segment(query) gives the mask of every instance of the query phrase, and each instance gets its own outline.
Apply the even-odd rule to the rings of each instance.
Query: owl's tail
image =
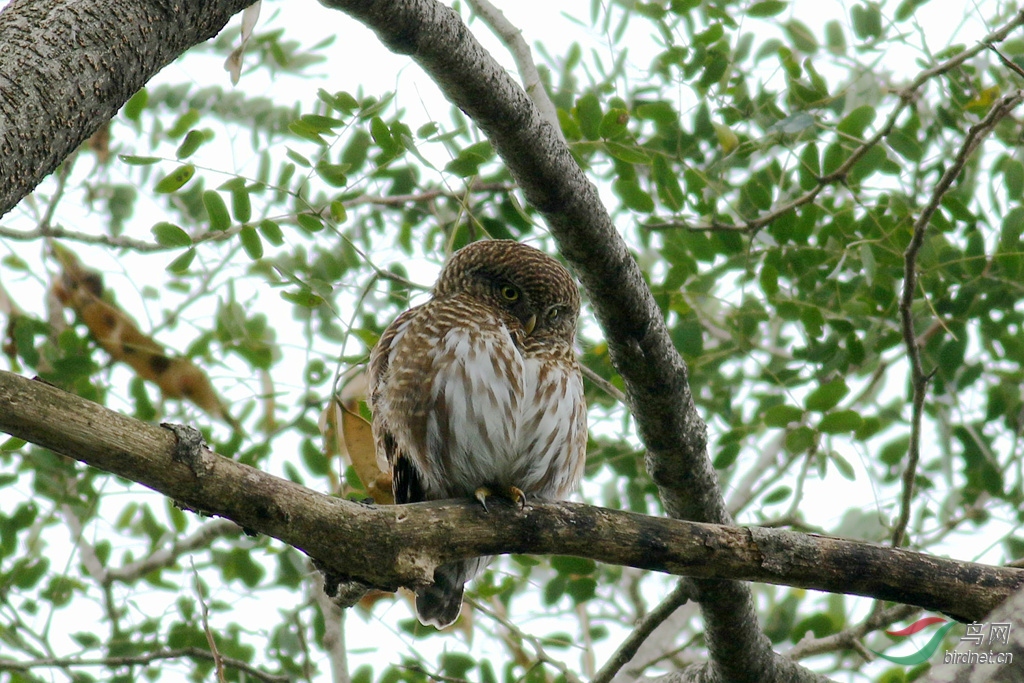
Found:
[[[434,573],[434,584],[416,591],[416,610],[419,621],[425,625],[431,625],[439,629],[445,628],[455,622],[461,611],[465,584],[479,573],[494,558],[486,557],[460,562],[451,563],[439,566]]]

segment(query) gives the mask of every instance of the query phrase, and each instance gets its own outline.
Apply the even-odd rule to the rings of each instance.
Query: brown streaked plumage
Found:
[[[486,505],[487,494],[501,494],[522,504],[524,496],[545,499],[563,498],[575,488],[583,472],[587,435],[582,376],[572,348],[580,301],[576,284],[564,266],[537,249],[508,240],[488,240],[470,244],[453,255],[441,273],[430,300],[401,314],[385,331],[371,354],[369,376],[373,429],[380,468],[391,470],[396,503],[474,496]],[[465,583],[488,564],[490,557],[440,566],[435,572],[433,585],[417,591],[416,608],[421,622],[443,628],[458,618]]]

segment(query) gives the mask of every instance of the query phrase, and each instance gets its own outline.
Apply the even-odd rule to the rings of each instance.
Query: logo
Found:
[[[871,650],[878,657],[899,665],[912,666],[923,663],[933,656],[947,634],[957,624],[940,617],[933,616],[923,618],[902,629],[884,632],[893,639],[906,638],[936,624],[946,624],[939,628],[925,645],[912,654],[904,656],[892,656]],[[959,639],[980,648],[986,641],[984,630],[989,625],[989,632],[987,640],[989,644],[1009,644],[1010,623],[981,624],[974,622],[966,625],[966,634]],[[943,663],[986,664],[995,664],[1012,663],[1012,653],[1005,652],[954,651],[946,650],[943,659]]]
[[[923,647],[913,654],[904,656],[893,656],[871,650],[876,655],[892,663],[908,666],[913,666],[924,662],[931,658],[941,644],[947,633],[955,626],[955,622],[949,622],[939,629]],[[945,623],[946,619],[932,616],[920,619],[904,629],[889,631],[884,632],[893,639],[909,637],[935,624]]]

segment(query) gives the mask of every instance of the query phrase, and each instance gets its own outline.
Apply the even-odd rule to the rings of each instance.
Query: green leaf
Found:
[[[127,155],[118,155],[119,160],[129,165],[145,166],[154,164],[162,160],[158,157]]]
[[[250,221],[252,216],[252,211],[250,195],[248,189],[243,186],[241,187],[234,187],[230,190],[232,201],[232,214],[238,223],[246,223]]]
[[[740,443],[731,443],[721,446],[713,461],[713,467],[717,470],[724,470],[731,466],[736,460],[740,452]]]
[[[264,219],[259,225],[258,228],[263,237],[274,246],[281,246],[284,242],[284,238],[283,233],[278,223],[268,219]]]
[[[897,7],[894,17],[897,22],[905,21],[911,17],[915,13],[917,9],[931,1],[929,0],[903,0]]]
[[[844,380],[840,378],[831,381],[821,385],[810,393],[805,400],[805,406],[808,411],[825,412],[830,410],[834,407],[849,393],[849,389]]]
[[[542,602],[547,606],[551,606],[557,603],[565,593],[567,584],[567,580],[563,575],[558,575],[547,583],[544,588],[542,596]]]
[[[588,93],[577,100],[576,107],[577,116],[579,120],[581,129],[585,137],[590,140],[596,140],[600,138],[600,127],[602,119],[602,112],[600,103],[596,95],[592,93]]]
[[[799,454],[809,451],[815,444],[815,432],[811,428],[804,426],[799,426],[787,432],[785,440],[785,446],[788,452],[795,454]]]
[[[385,150],[391,150],[396,146],[396,142],[392,136],[390,130],[385,122],[379,117],[374,116],[371,120],[370,127],[370,133],[373,140],[378,146]]]
[[[281,297],[291,303],[308,308],[315,308],[323,303],[323,299],[314,293],[308,287],[304,287],[297,291],[285,291],[281,292]]]
[[[783,25],[784,30],[797,49],[806,54],[812,54],[816,52],[819,46],[813,32],[803,23],[795,19],[791,19]]]
[[[211,190],[207,190],[203,192],[202,201],[208,215],[211,230],[216,231],[222,231],[227,229],[231,224],[231,219],[225,202],[218,192]]]
[[[628,145],[609,140],[605,140],[601,144],[611,156],[627,163],[642,164],[651,164],[651,158],[643,148],[635,145]]]
[[[166,268],[170,272],[176,274],[181,274],[187,271],[195,257],[196,253],[195,248],[190,248],[172,261]]]
[[[889,465],[896,465],[903,461],[908,452],[910,443],[910,435],[903,435],[892,440],[883,446],[879,452],[879,460],[883,463]]]
[[[343,202],[337,200],[330,202],[330,211],[332,217],[336,223],[341,224],[347,220],[347,211]]]
[[[1015,159],[1007,159],[1002,171],[1006,184],[1007,193],[1009,200],[1018,201],[1024,196],[1024,164]]]
[[[789,498],[792,494],[792,489],[788,486],[780,486],[765,496],[763,500],[763,505],[770,505],[779,503]]]
[[[708,46],[720,40],[724,34],[724,29],[721,23],[714,23],[702,32],[698,33],[693,36],[693,42],[695,45]]]
[[[164,134],[170,139],[176,139],[181,137],[191,130],[198,121],[200,117],[199,112],[194,109],[190,109],[180,116]]]
[[[446,676],[452,679],[465,680],[469,672],[476,667],[477,663],[475,659],[467,654],[456,652],[443,652],[440,658],[441,666],[442,670]]]
[[[320,115],[310,114],[305,114],[300,117],[299,121],[306,126],[307,129],[318,133],[323,132],[332,132],[334,128],[344,125],[344,121],[337,119]]]
[[[177,191],[189,181],[194,175],[196,170],[194,166],[190,164],[186,164],[176,168],[157,182],[154,188],[154,192],[166,194]]]
[[[683,208],[685,201],[685,196],[679,182],[676,174],[662,155],[658,155],[653,158],[653,173],[659,199],[668,208],[673,211],[679,211]]]
[[[653,200],[635,181],[625,179],[620,177],[613,182],[612,187],[613,191],[622,201],[627,208],[643,213],[652,213],[655,207]]]
[[[747,11],[747,15],[751,17],[764,18],[775,16],[784,11],[789,3],[782,0],[762,0],[761,2],[757,2],[750,7]]]
[[[309,232],[314,233],[323,230],[324,226],[322,221],[319,216],[308,214],[299,214],[296,219],[299,226]]]
[[[209,140],[213,139],[214,135],[210,129],[203,130],[192,130],[188,132],[176,151],[176,157],[179,159],[184,159],[192,155],[203,144]]]
[[[0,452],[13,452],[18,450],[24,446],[27,442],[25,440],[15,437],[11,437],[0,443]]]
[[[801,153],[798,169],[798,173],[800,185],[803,190],[811,190],[818,184],[818,178],[821,174],[821,169],[817,144],[812,142],[805,145]]]
[[[566,587],[566,592],[572,600],[574,605],[578,605],[590,600],[595,596],[597,583],[596,579],[592,577],[581,577],[569,581]]]
[[[347,186],[348,181],[346,174],[350,167],[348,164],[332,164],[322,160],[316,164],[315,169],[316,174],[330,186],[339,188]]]
[[[860,414],[856,411],[852,410],[831,411],[824,415],[818,425],[818,429],[825,433],[833,433],[852,432],[860,428],[862,421]]]
[[[886,141],[893,150],[911,162],[919,162],[923,158],[924,152],[924,148],[915,137],[901,130],[895,129],[886,137]]]
[[[865,41],[882,36],[882,17],[880,7],[876,2],[858,3],[851,8],[851,18],[855,36]]]
[[[142,112],[145,108],[148,102],[148,92],[146,88],[142,88],[129,99],[122,108],[122,112],[126,118],[135,122],[139,122]]]
[[[551,556],[551,562],[552,568],[560,574],[573,575],[588,575],[593,573],[596,569],[596,564],[593,560],[582,558],[567,556]]]
[[[829,453],[829,458],[835,465],[841,476],[850,481],[855,481],[856,479],[855,471],[850,463],[843,457],[834,451]]]
[[[630,117],[628,112],[623,109],[612,109],[604,114],[599,125],[599,136],[608,140],[613,139],[623,135],[626,131]]]
[[[192,244],[192,239],[183,229],[178,226],[168,222],[159,222],[152,227],[151,231],[154,235],[157,242],[163,246],[180,247],[190,247]]]
[[[765,411],[763,418],[765,425],[769,427],[779,428],[783,428],[794,422],[798,423],[803,419],[804,411],[796,406],[782,405],[774,406]]]
[[[838,132],[859,140],[861,139],[864,133],[874,120],[876,116],[876,112],[875,108],[869,105],[862,105],[852,111],[840,121],[836,128]]]
[[[263,246],[259,234],[255,228],[247,225],[242,228],[239,235],[243,248],[248,256],[253,260],[257,260],[263,257]]]
[[[834,55],[845,55],[848,49],[842,24],[835,20],[829,20],[825,25],[826,46],[829,52]]]

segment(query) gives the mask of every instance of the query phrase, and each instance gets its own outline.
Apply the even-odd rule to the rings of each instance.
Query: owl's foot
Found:
[[[474,491],[474,496],[487,511],[486,498],[497,495],[508,499],[516,505],[521,512],[525,507],[526,495],[519,487],[511,486],[501,487],[496,490],[486,486],[479,487]]]

